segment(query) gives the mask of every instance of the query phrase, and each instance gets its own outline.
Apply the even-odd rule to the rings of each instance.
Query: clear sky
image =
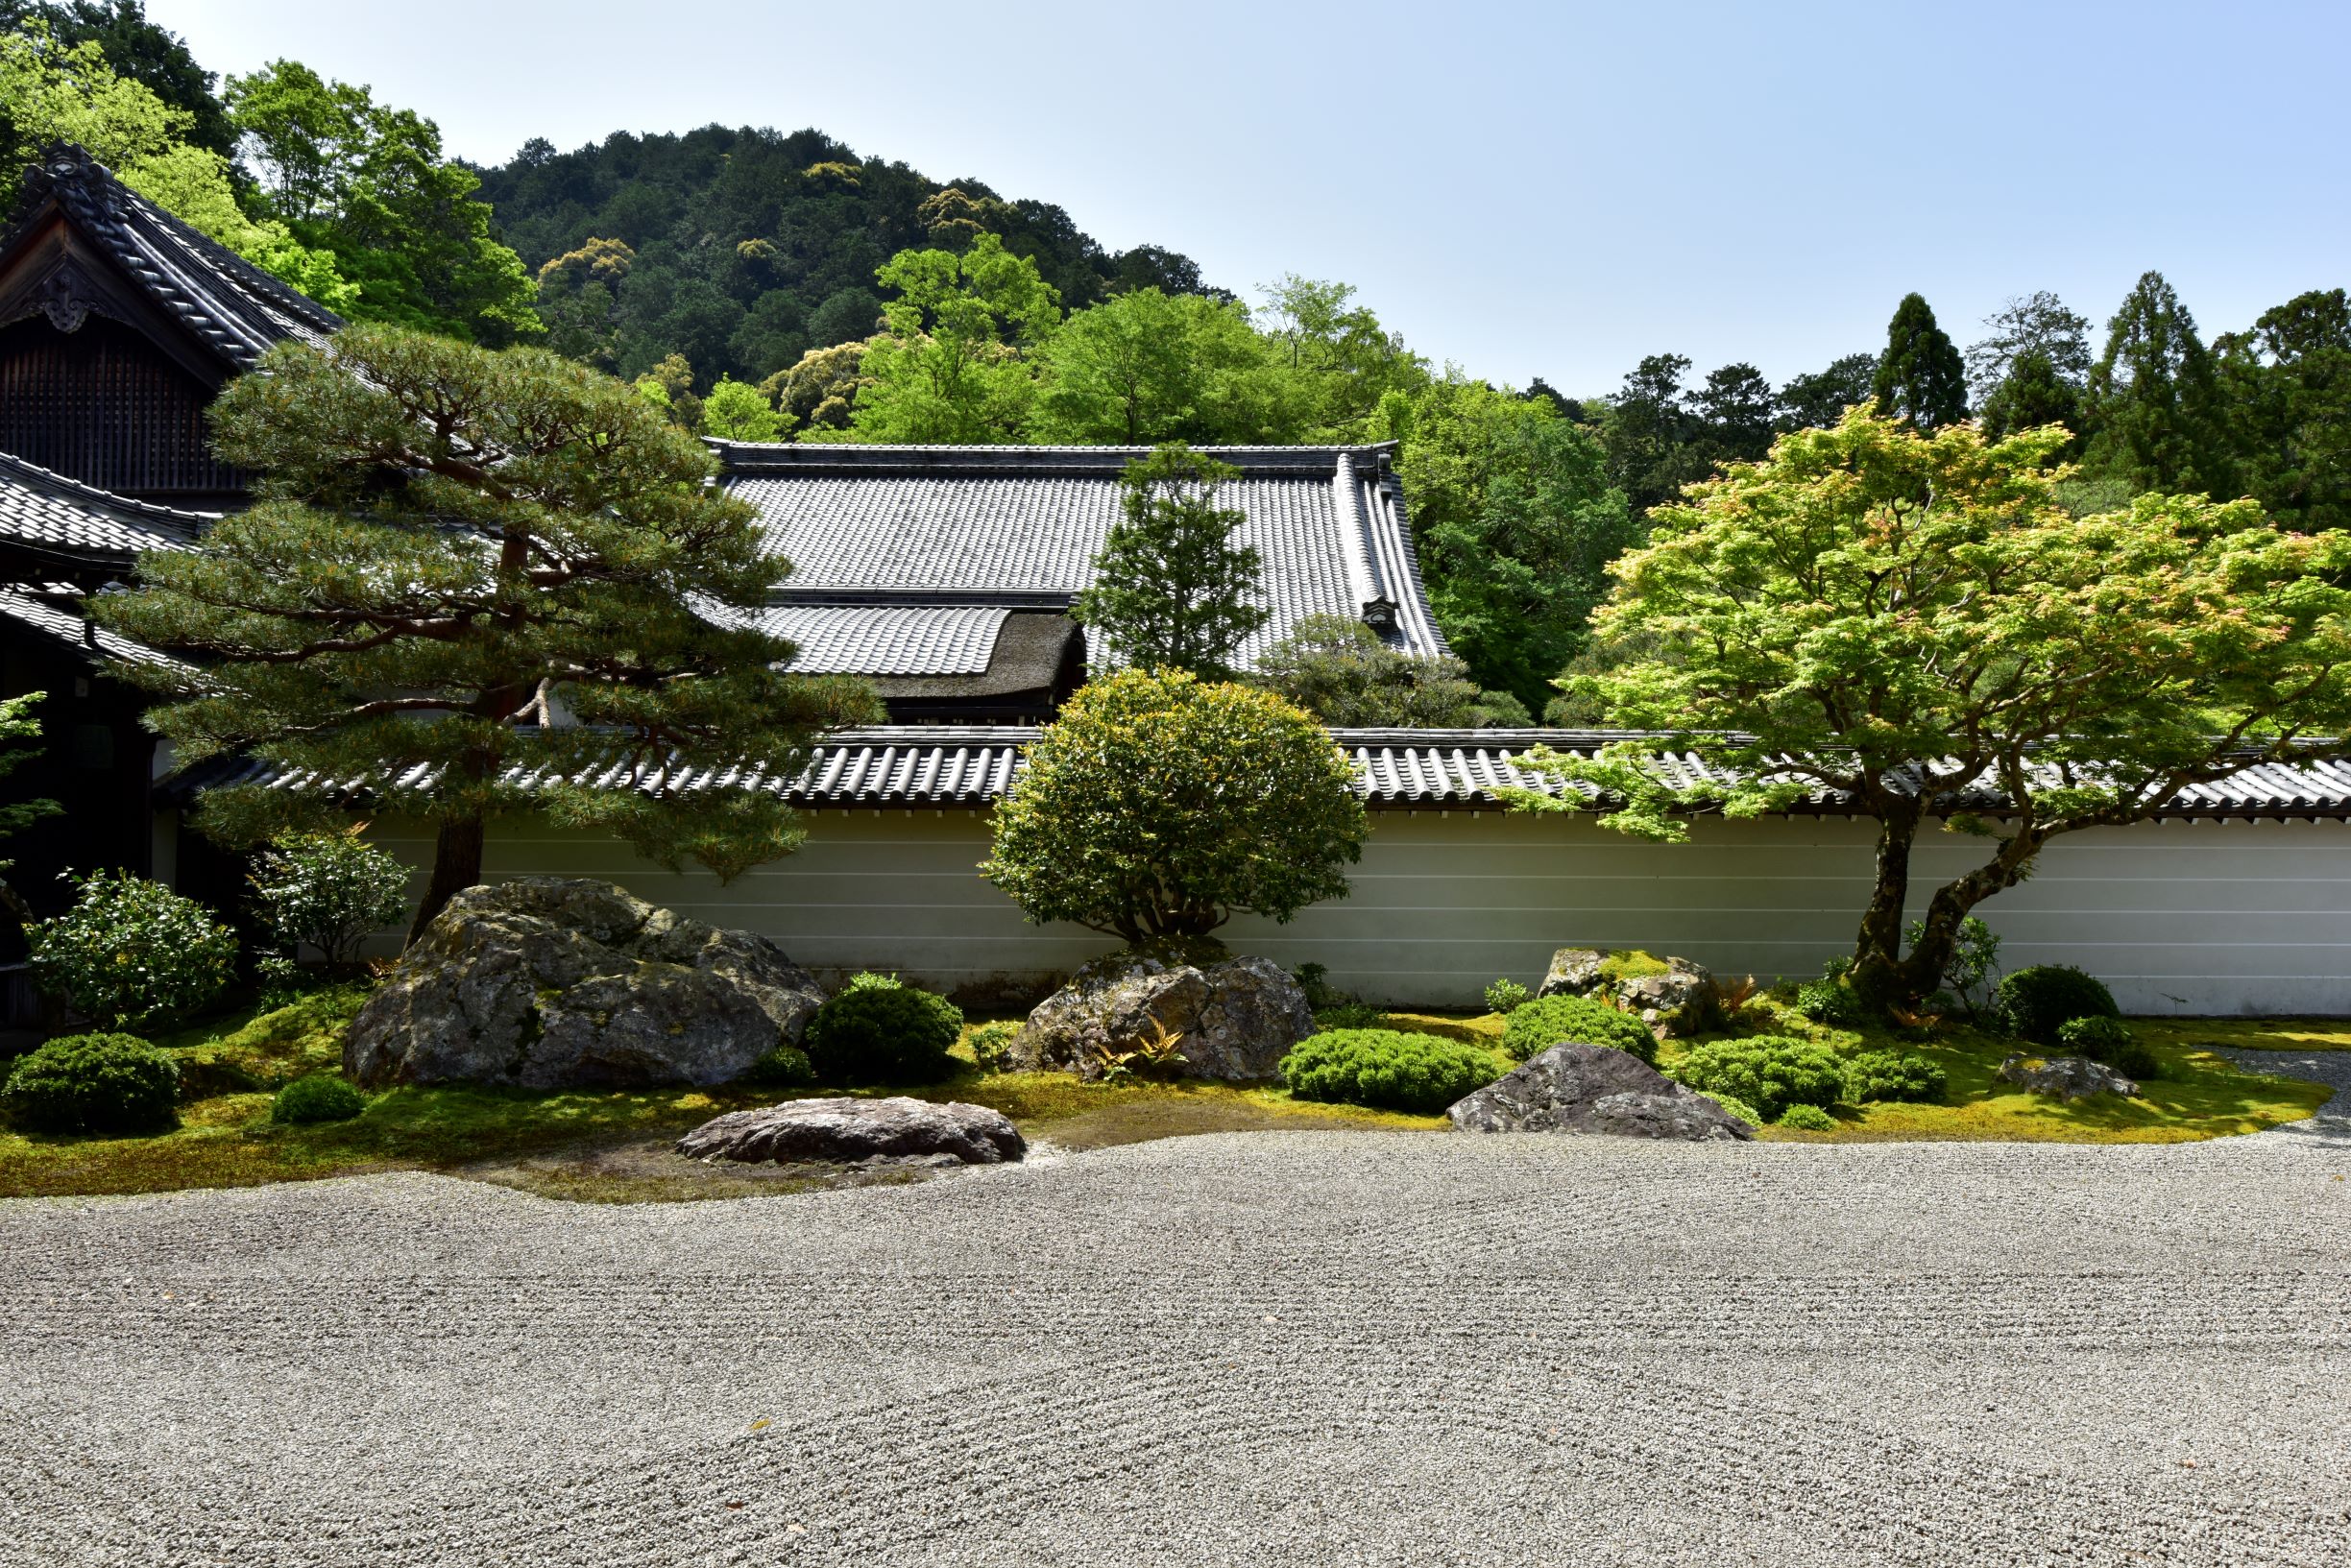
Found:
[[[1284,272],[1345,280],[1422,354],[1517,384],[1538,374],[1569,394],[1610,391],[1642,353],[1678,350],[1705,369],[1744,358],[1778,380],[1880,341],[1899,296],[1918,289],[1963,346],[2004,297],[2048,287],[2101,325],[2141,271],[2167,273],[2210,337],[2303,290],[2351,284],[2351,107],[2343,76],[2351,5],[2333,3],[1902,3],[1258,4],[665,4],[657,0],[147,0],[150,16],[185,36],[206,67],[230,73],[288,56],[437,119],[453,153],[495,163],[535,134],[568,149],[618,130],[684,130],[710,122],[820,128],[867,155],[1057,203],[1108,248],[1154,242],[1195,256],[1210,280],[1243,293]]]

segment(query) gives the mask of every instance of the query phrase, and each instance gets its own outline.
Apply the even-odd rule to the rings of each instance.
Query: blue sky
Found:
[[[497,162],[534,133],[568,148],[618,130],[681,130],[711,122],[819,127],[867,154],[1057,202],[1106,246],[1156,243],[1195,255],[1212,280],[1244,293],[1285,271],[1345,280],[1420,352],[1513,383],[1539,374],[1569,394],[1609,391],[1642,353],[1678,350],[1705,369],[1744,358],[1778,379],[1878,343],[1899,296],[1918,289],[1963,346],[2006,296],[2048,287],[2101,325],[2142,270],[2166,272],[2209,337],[2307,288],[2351,285],[2351,98],[2341,80],[2351,4],[2212,4],[1299,5],[714,5],[485,0],[148,0],[149,14],[186,36],[207,68],[235,72],[287,55],[437,119],[453,152]]]

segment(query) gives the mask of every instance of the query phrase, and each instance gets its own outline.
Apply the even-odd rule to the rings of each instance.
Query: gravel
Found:
[[[2342,1564],[2351,1546],[2351,1117],[2257,1137],[2181,1146],[1658,1145],[1593,1139],[1288,1132],[1197,1137],[977,1170],[920,1185],[674,1205],[570,1206],[479,1183],[411,1174],[162,1196],[0,1203],[0,1561],[12,1564]],[[2311,1059],[2349,1088],[2351,1057]]]

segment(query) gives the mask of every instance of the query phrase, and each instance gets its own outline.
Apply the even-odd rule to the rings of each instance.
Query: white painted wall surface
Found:
[[[1378,812],[1351,899],[1310,908],[1286,927],[1243,919],[1223,933],[1238,948],[1290,964],[1323,962],[1336,984],[1381,1001],[1466,1006],[1497,975],[1535,981],[1557,946],[1636,947],[1689,956],[1725,975],[1805,976],[1849,946],[1870,885],[1872,833],[1867,822],[1797,818],[1697,824],[1686,845],[1648,845],[1576,820],[1429,810]],[[2134,1013],[2351,1013],[2351,823],[2199,823],[2096,831],[2058,840],[2033,880],[1981,909],[2004,939],[2004,965],[2071,961],[2105,978]],[[700,919],[762,930],[827,977],[871,967],[966,994],[1036,988],[1114,944],[1079,927],[1032,927],[974,870],[988,846],[985,815],[969,811],[812,812],[809,841],[797,855],[721,885],[706,872],[670,875],[616,842],[530,825],[495,830],[485,861],[492,878],[544,873],[603,877]],[[1964,837],[1928,833],[1916,856],[1918,900],[1982,853]],[[385,824],[376,836],[420,860],[429,846]]]

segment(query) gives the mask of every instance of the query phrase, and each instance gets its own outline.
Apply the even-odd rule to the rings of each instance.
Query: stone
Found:
[[[1157,956],[1128,951],[1098,958],[1081,967],[1068,983],[1037,1006],[1008,1049],[1007,1059],[1014,1071],[1071,1071],[1089,1080],[1103,1075],[1105,1052],[1115,1055],[1147,1048],[1163,1036],[1172,1039],[1189,1075],[1231,1081],[1253,1081],[1274,1077],[1280,1058],[1315,1028],[1312,1012],[1297,980],[1271,960],[1254,956],[1195,962],[1178,955]]]
[[[2069,1056],[2042,1059],[2020,1052],[2007,1057],[1994,1074],[1998,1079],[2019,1085],[2033,1094],[2070,1101],[2100,1094],[2111,1094],[2133,1098],[2140,1092],[2137,1082],[2111,1068],[2082,1056]]]
[[[1628,1052],[1609,1047],[1571,1042],[1551,1047],[1510,1073],[1456,1102],[1447,1112],[1454,1132],[1550,1132],[1695,1141],[1751,1140],[1752,1129],[1710,1099],[1664,1076]]]
[[[1606,973],[1611,954],[1598,950],[1566,947],[1556,952],[1536,996],[1539,998],[1561,995],[1590,997],[1638,1016],[1666,1037],[1702,1032],[1719,1022],[1720,992],[1710,972],[1685,957],[1665,957],[1666,972],[1613,979]]]
[[[711,927],[635,898],[613,884],[582,879],[532,878],[464,890],[438,914],[355,1017],[343,1044],[346,1072],[363,1087],[458,1081],[533,1089],[719,1084],[739,1076],[771,1049],[798,1042],[824,993],[773,941],[754,933]]]
[[[800,1099],[721,1115],[694,1128],[675,1144],[676,1152],[693,1159],[782,1164],[883,1161],[912,1164],[980,1165],[1020,1160],[1026,1152],[1026,1142],[1010,1120],[993,1109],[963,1102],[933,1103],[906,1097],[881,1098],[829,1097]]]
[[[1601,984],[1606,954],[1598,950],[1569,948],[1558,950],[1554,954],[1547,971],[1536,993],[1538,999],[1559,995],[1587,996]]]

